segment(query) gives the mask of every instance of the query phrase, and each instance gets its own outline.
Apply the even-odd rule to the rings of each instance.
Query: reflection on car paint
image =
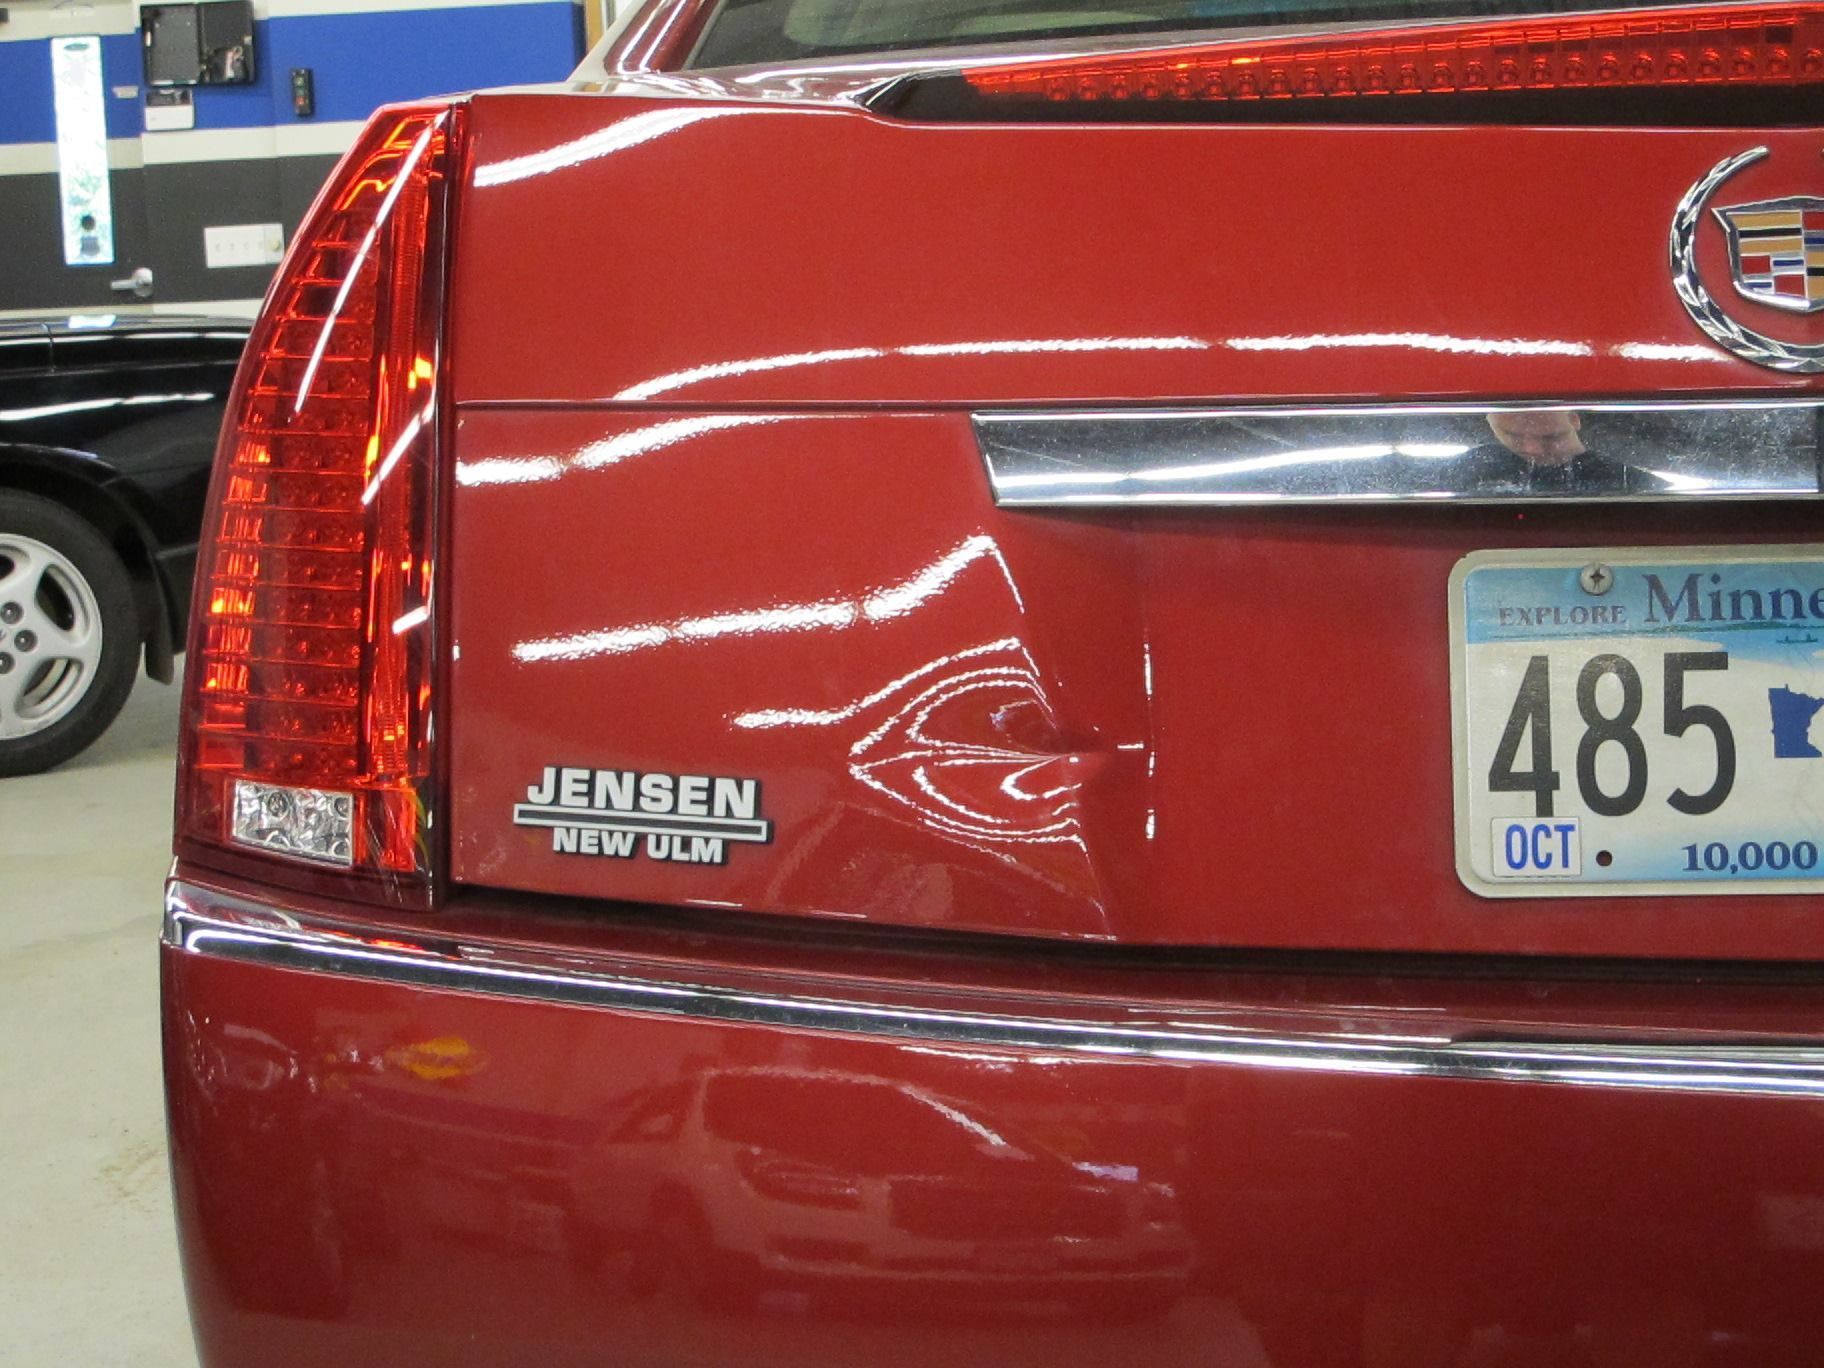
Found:
[[[1021,1299],[1039,1313],[1072,1318],[1089,1279],[1104,1293],[1143,1290],[1161,1309],[1183,1292],[1192,1257],[1175,1192],[1169,1183],[1143,1181],[1139,1164],[1070,1157],[1086,1140],[1078,1128],[1041,1119],[1016,1130],[1011,1117],[906,1081],[874,1074],[761,1064],[710,1069],[691,1081],[646,1089],[619,1104],[577,1163],[577,1224],[595,1262],[607,1246],[627,1251],[634,1290],[658,1291],[664,1278],[688,1277],[697,1296],[729,1304],[764,1295],[769,1282],[811,1293],[827,1281],[851,1296],[890,1292],[903,1319],[952,1314],[962,1304]]]
[[[1650,361],[1655,360],[1709,362],[1714,361],[1715,352],[1707,347],[1695,344],[1631,342],[1620,344],[1612,348],[1614,354],[1625,359]]]
[[[1670,1089],[1504,1085],[1498,1097],[1431,1079],[1361,1079],[1326,1071],[1140,1066],[1119,1058],[773,1031],[436,992],[401,1000],[382,986],[335,976],[278,976],[179,951],[171,972],[216,987],[210,1014],[174,1013],[166,1037],[178,1090],[172,1146],[179,1203],[218,1218],[193,1225],[192,1295],[233,1314],[209,1331],[267,1347],[327,1333],[455,1336],[484,1362],[596,1363],[608,1336],[620,1361],[802,1362],[808,1344],[835,1360],[890,1365],[999,1358],[1010,1336],[1054,1365],[1123,1362],[1519,1368],[1547,1361],[1620,1368],[1654,1346],[1654,1363],[1695,1363],[1726,1338],[1732,1363],[1808,1364],[1804,1303],[1821,1199],[1800,1126],[1740,1124],[1739,1106]],[[1398,1019],[1399,1005],[1339,988],[1334,1026]],[[457,1040],[491,1063],[459,1077],[404,1066]],[[1498,1176],[1504,1192],[1502,1238],[1490,1240],[1472,1193]],[[1579,1249],[1574,1278],[1544,1277],[1513,1295],[1546,1251]],[[1765,1268],[1752,1290],[1716,1280],[1718,1256]],[[716,1091],[762,1088],[768,1105],[716,1105]],[[1527,986],[1513,1030],[1552,997]]]
[[[1327,349],[1390,348],[1464,355],[1591,357],[1595,352],[1588,343],[1564,340],[1472,337],[1416,332],[1381,333],[1319,334],[1235,337],[1226,340],[1224,345],[1237,351],[1296,352]]]
[[[853,721],[855,736],[846,753],[849,772],[860,782],[934,828],[981,847],[979,843],[1043,844],[1068,843],[1087,853],[1081,834],[1079,756],[1061,745],[1047,713],[1040,678],[1029,654],[1016,638],[1005,638],[940,658],[843,708],[823,710],[774,708],[736,715],[731,724],[740,729],[838,725]],[[963,717],[990,718],[1007,740],[999,744],[971,725],[957,725]]]
[[[116,396],[48,405],[0,409],[0,422],[26,422],[52,417],[124,407],[153,407],[177,404],[191,405],[213,401],[218,396],[208,391],[169,394],[139,394],[127,396]]]
[[[703,381],[801,367],[849,361],[905,357],[1010,356],[1110,352],[1182,351],[1208,350],[1212,343],[1188,336],[989,339],[978,341],[910,344],[892,347],[857,346],[712,363],[654,377],[626,388],[614,396],[621,402],[647,399]]]
[[[444,1035],[400,1044],[386,1051],[384,1058],[388,1066],[401,1069],[422,1081],[439,1082],[470,1077],[488,1066],[488,1055],[461,1035]]]
[[[521,662],[568,661],[607,655],[619,655],[667,644],[725,637],[848,627],[863,622],[877,622],[904,615],[939,593],[972,563],[983,558],[994,560],[1017,601],[1018,589],[1011,572],[992,538],[980,534],[967,538],[943,556],[903,580],[882,587],[854,600],[835,600],[806,604],[783,604],[687,618],[665,623],[643,623],[523,641],[512,646],[512,657]]]
[[[648,454],[711,432],[792,422],[803,419],[803,415],[780,414],[762,415],[720,414],[667,420],[626,431],[563,456],[542,455],[486,459],[457,463],[456,482],[463,486],[534,483],[555,479],[572,470],[600,470],[636,456]]]
[[[473,174],[472,184],[478,189],[485,189],[567,169],[628,150],[710,120],[746,114],[746,110],[726,108],[668,109],[630,115],[600,130],[540,152],[478,165]]]

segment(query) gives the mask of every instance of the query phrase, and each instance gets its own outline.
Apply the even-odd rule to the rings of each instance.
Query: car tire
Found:
[[[0,777],[38,773],[69,760],[98,739],[119,713],[133,685],[142,642],[132,581],[119,556],[93,526],[63,506],[35,495],[0,490]]]

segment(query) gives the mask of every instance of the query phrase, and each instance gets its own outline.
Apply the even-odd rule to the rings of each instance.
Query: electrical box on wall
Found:
[[[290,73],[291,96],[294,116],[302,120],[315,116],[314,73],[311,68],[293,68]]]
[[[140,11],[145,81],[151,87],[251,84],[256,74],[255,35],[251,0],[202,0],[198,3],[144,5]]]

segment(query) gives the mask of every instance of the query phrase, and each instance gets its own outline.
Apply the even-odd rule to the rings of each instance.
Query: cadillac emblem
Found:
[[[1719,207],[1713,211],[1727,231],[1735,288],[1747,298],[1777,308],[1809,313],[1824,309],[1824,200],[1816,197],[1794,197]]]
[[[1740,297],[1771,309],[1808,314],[1824,310],[1824,198],[1797,196],[1716,207],[1711,210],[1726,236],[1734,288]],[[1763,146],[1733,155],[1718,163],[1683,196],[1675,213],[1669,241],[1674,289],[1694,321],[1712,340],[1743,359],[1780,371],[1805,374],[1824,373],[1824,344],[1799,342],[1765,332],[1726,313],[1702,280],[1697,265],[1698,233],[1711,198],[1724,182],[1770,153]]]

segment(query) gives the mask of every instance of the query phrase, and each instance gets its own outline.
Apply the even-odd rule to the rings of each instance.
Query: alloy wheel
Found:
[[[75,564],[59,550],[31,537],[0,531],[0,741],[42,732],[69,714],[88,692],[98,673],[103,643],[102,613],[94,590]]]

